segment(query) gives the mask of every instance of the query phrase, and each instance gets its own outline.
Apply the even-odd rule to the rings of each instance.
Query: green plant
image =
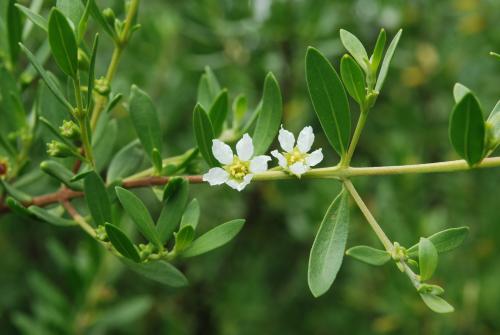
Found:
[[[338,179],[344,188],[330,205],[320,226],[310,254],[308,280],[312,295],[319,296],[330,288],[341,266],[347,241],[349,221],[349,195],[360,209],[382,244],[385,250],[360,245],[346,250],[348,255],[373,265],[381,265],[393,260],[400,271],[406,274],[426,304],[435,312],[449,312],[453,308],[439,296],[444,292],[441,287],[427,283],[436,268],[438,254],[456,248],[467,234],[468,228],[449,229],[419,240],[418,244],[407,249],[388,238],[351,183],[352,177],[391,174],[449,172],[500,166],[500,159],[490,156],[500,142],[498,104],[486,122],[483,118],[482,109],[477,98],[467,87],[457,84],[454,90],[456,105],[451,114],[449,133],[451,143],[462,160],[425,164],[361,168],[351,167],[351,161],[369,115],[376,104],[401,35],[399,30],[384,54],[386,35],[382,29],[370,58],[361,42],[349,32],[341,30],[340,37],[349,54],[343,57],[340,64],[340,76],[318,49],[308,48],[305,61],[307,82],[312,103],[328,141],[340,157],[339,164],[331,167],[311,169],[323,159],[321,148],[309,154],[314,138],[311,127],[305,127],[295,145],[294,135],[281,127],[282,99],[278,81],[271,73],[265,77],[262,101],[251,111],[247,111],[244,95],[235,99],[231,115],[227,90],[222,89],[214,73],[208,67],[201,78],[193,119],[196,146],[178,156],[162,158],[162,137],[155,108],[147,93],[133,85],[127,109],[139,140],[127,145],[111,159],[110,142],[116,133],[117,122],[108,113],[121,103],[122,95],[113,91],[111,85],[124,49],[136,28],[138,0],[131,1],[123,22],[108,10],[101,12],[93,0],[81,2],[67,1],[66,12],[54,8],[47,19],[13,1],[9,2],[9,55],[4,58],[5,71],[18,80],[5,90],[10,107],[5,115],[13,126],[0,138],[5,157],[0,163],[6,207],[1,208],[58,225],[80,227],[133,270],[147,277],[175,287],[186,285],[188,280],[172,263],[210,251],[229,242],[243,227],[244,220],[229,221],[198,237],[196,231],[201,209],[195,199],[189,203],[188,183],[201,183],[205,180],[214,185],[223,183],[242,191],[250,182],[300,178]],[[48,146],[48,155],[64,159],[43,161],[39,168],[62,184],[61,189],[54,193],[33,197],[16,188],[16,181],[24,175],[30,149],[37,138],[38,127],[45,127],[53,139]],[[38,100],[34,100],[31,114],[25,112],[20,87],[34,80],[35,74],[30,77],[16,71],[21,66],[19,50],[24,52],[46,86],[67,110],[67,120],[61,125],[42,117]],[[31,53],[21,42],[23,29],[21,12],[39,28],[47,33],[51,54],[73,91],[68,95],[56,77],[42,65],[46,59],[40,52]],[[86,27],[91,16],[114,43],[114,51],[105,76],[95,80],[94,75],[99,39],[96,35],[90,48],[87,44]],[[155,218],[139,198],[128,189],[150,186],[161,201],[161,213]],[[118,215],[124,212],[128,214],[147,243],[139,244],[133,242]],[[284,152],[271,151],[278,160],[278,167],[266,171],[270,157],[265,155],[279,131],[278,139]],[[352,137],[350,104],[347,93],[356,102],[360,113]],[[204,158],[210,170],[203,176],[196,174],[204,170],[193,165]],[[77,208],[71,200],[85,196],[86,204]],[[139,171],[144,157],[149,161],[147,169]],[[225,142],[236,143],[236,156]]]

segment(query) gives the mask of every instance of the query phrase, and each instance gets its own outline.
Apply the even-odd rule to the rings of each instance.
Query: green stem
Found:
[[[74,91],[77,108],[76,116],[81,132],[82,145],[84,150],[85,156],[92,166],[95,166],[93,155],[92,148],[89,136],[90,132],[89,132],[87,119],[88,117],[88,112],[84,109],[83,104],[79,79],[78,77],[73,80],[74,85]]]
[[[361,111],[353,136],[346,155],[342,161],[342,166],[346,166],[345,167],[349,166],[358,143],[365,125],[367,118],[368,114],[368,110],[362,107],[360,109]]]
[[[393,245],[390,240],[384,232],[371,213],[368,208],[359,195],[353,185],[351,181],[347,179],[343,183],[345,187],[351,195],[363,214],[375,233],[383,245],[386,250],[390,253],[392,253]]]

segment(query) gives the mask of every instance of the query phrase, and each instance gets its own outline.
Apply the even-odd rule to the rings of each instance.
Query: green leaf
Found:
[[[72,180],[74,175],[70,170],[63,165],[56,161],[52,160],[47,160],[40,163],[40,169],[49,175],[61,182],[69,188],[75,190],[79,191],[83,190],[83,182],[73,182]]]
[[[487,149],[494,150],[500,143],[500,101],[498,101],[489,116],[487,120],[486,126],[488,129],[489,138],[490,146],[491,147]]]
[[[104,225],[106,222],[111,223],[112,219],[111,203],[107,193],[106,187],[103,181],[97,173],[93,172],[88,174],[87,174],[84,180],[84,190],[86,202],[89,209],[91,215],[94,221],[96,226],[100,225]]]
[[[282,117],[282,99],[279,84],[274,76],[270,71],[265,78],[262,101],[262,105],[253,134],[254,154],[259,155],[266,153],[269,147],[275,138],[280,126]]]
[[[95,78],[95,66],[97,51],[99,40],[99,36],[97,33],[94,38],[92,49],[92,51],[89,68],[87,87],[87,110],[91,110],[92,102],[92,97],[94,88]]]
[[[164,198],[163,203],[163,207],[157,222],[156,227],[159,237],[162,242],[166,242],[170,237],[173,232],[178,226],[187,203],[188,197],[188,188],[189,184],[187,180],[179,177],[180,181],[176,182],[174,177],[166,187],[167,190],[172,182],[178,185],[175,190],[171,191],[169,196]]]
[[[215,138],[213,128],[210,120],[207,114],[201,105],[197,104],[194,109],[193,116],[193,126],[196,140],[200,153],[207,163],[211,167],[220,165],[213,155],[211,147],[212,147],[212,140]]]
[[[83,3],[83,1],[87,1],[91,2],[89,10],[90,10],[90,14],[98,23],[111,38],[115,39],[116,35],[115,29],[108,22],[103,16],[101,11],[97,5],[96,6],[95,0],[82,0]]]
[[[450,117],[449,128],[449,134],[450,140],[455,150],[459,156],[466,160],[469,165],[471,166],[481,161],[484,157],[485,137],[485,123],[483,119],[482,111],[479,103],[475,96],[471,93],[467,93],[455,106]]]
[[[140,90],[137,86],[133,85],[131,89],[132,93],[131,93],[129,110],[132,122],[139,138],[144,148],[150,159],[153,165],[155,162],[153,156],[153,149],[157,149],[160,153],[162,149],[162,142],[159,118],[158,117],[156,110],[149,96],[144,91]]]
[[[346,251],[346,255],[350,256],[358,260],[366,263],[372,265],[379,266],[384,264],[388,262],[391,258],[391,256],[389,252],[367,246],[356,246],[351,248]]]
[[[193,199],[189,204],[185,210],[181,220],[180,227],[181,228],[188,226],[192,226],[194,230],[197,227],[200,215],[200,208],[199,203],[197,199]]]
[[[239,232],[242,228],[245,222],[245,219],[238,219],[227,222],[216,227],[206,233],[202,235],[193,242],[190,247],[185,250],[182,254],[182,256],[187,257],[192,257],[197,256],[203,254],[220,247],[226,244],[232,240]]]
[[[49,72],[46,72],[42,66],[38,61],[34,55],[22,44],[19,45],[23,51],[27,56],[30,62],[34,67],[40,75],[50,90],[59,101],[71,111],[74,109],[67,100],[54,79],[50,76]]]
[[[241,123],[248,109],[248,101],[245,95],[241,94],[240,94],[234,99],[232,107],[233,115],[233,128],[237,129]]]
[[[18,60],[19,50],[19,44],[22,39],[22,27],[21,16],[19,10],[16,6],[16,0],[9,0],[7,7],[7,36],[9,44],[10,57],[11,63],[15,64]]]
[[[74,32],[69,22],[63,14],[58,9],[54,8],[50,14],[48,24],[48,31],[49,43],[55,60],[62,71],[72,78],[76,78],[78,67],[77,53],[78,49]]]
[[[215,75],[209,66],[205,66],[205,73],[201,76],[198,87],[197,101],[204,109],[208,109],[212,104],[218,95],[221,90],[220,85]]]
[[[309,92],[313,106],[323,129],[330,143],[336,151],[342,158],[345,154],[349,144],[351,124],[349,108],[346,94],[339,77],[337,73],[328,60],[315,48],[309,47],[306,56],[306,73]]]
[[[10,184],[6,181],[2,179],[0,179],[0,183],[3,187],[7,193],[15,199],[21,202],[31,202],[32,198],[31,196],[18,189]]]
[[[471,90],[467,87],[460,83],[455,83],[454,87],[453,88],[453,93],[454,99],[456,104],[460,102],[467,93],[471,93]]]
[[[120,187],[115,187],[116,193],[120,202],[127,213],[132,219],[143,236],[155,245],[157,248],[162,249],[162,245],[161,240],[150,214],[147,209],[143,203],[136,195],[129,191],[125,189]]]
[[[420,294],[421,297],[425,304],[433,311],[437,313],[449,313],[454,311],[454,308],[450,304],[440,297],[436,296],[437,295],[422,293],[424,294]]]
[[[102,127],[103,130],[100,136],[97,135],[97,129],[95,135],[92,139],[92,145],[94,154],[94,158],[96,162],[96,166],[95,167],[96,171],[100,171],[104,169],[108,163],[111,158],[116,140],[117,140],[118,129],[117,120],[112,118],[110,121],[103,122]],[[103,119],[103,117],[109,118],[109,115],[101,114]]]
[[[387,50],[383,60],[379,74],[377,78],[375,89],[378,92],[380,92],[387,76],[388,70],[393,56],[396,48],[399,42],[400,38],[402,34],[402,29],[400,29],[391,42]]]
[[[80,19],[84,12],[84,8],[81,2],[77,0],[57,0],[56,6],[64,16],[66,16],[72,23],[75,28],[80,21]]]
[[[29,8],[26,7],[19,4],[15,4],[16,7],[31,21],[36,25],[46,32],[48,31],[48,23],[47,19],[46,19],[37,13],[36,13]]]
[[[162,156],[157,148],[153,148],[151,157],[152,157],[153,166],[156,172],[161,173],[163,166]]]
[[[327,292],[333,283],[341,266],[348,234],[349,218],[348,193],[343,189],[338,196],[333,200],[324,217],[319,228],[310,252],[308,271],[308,281],[309,287],[314,297],[318,297]]]
[[[436,249],[438,253],[442,253],[450,251],[460,246],[467,236],[469,232],[469,227],[459,227],[457,228],[452,228],[441,231],[427,237],[432,243]],[[419,242],[408,249],[407,252],[409,256],[416,256],[418,253]]]
[[[106,179],[108,183],[119,180],[125,177],[129,176],[138,170],[141,166],[145,158],[144,152],[141,148],[140,144],[138,140],[134,140],[119,151],[117,153],[113,158],[108,168],[107,175]]]
[[[434,245],[429,239],[422,237],[419,243],[419,265],[421,281],[425,281],[431,278],[437,266],[438,260],[438,253]]]
[[[73,220],[66,219],[56,215],[51,212],[40,207],[34,206],[33,205],[28,207],[28,211],[41,220],[57,226],[73,226],[78,224]]]
[[[105,223],[105,228],[109,239],[111,243],[120,254],[130,259],[135,262],[140,262],[141,258],[135,246],[121,229],[109,223]]]
[[[186,277],[179,270],[169,263],[162,261],[152,261],[144,263],[136,263],[127,259],[121,259],[130,269],[139,274],[147,278],[172,287],[183,287],[188,285],[188,281]]]
[[[224,89],[217,97],[211,107],[208,114],[212,124],[214,132],[214,137],[219,137],[222,132],[225,120],[227,116],[228,110],[228,94],[227,89]]]
[[[34,216],[22,203],[12,197],[8,196],[5,201],[6,205],[15,213],[21,215],[32,217]]]
[[[376,73],[382,59],[384,49],[386,41],[386,33],[384,29],[381,29],[376,42],[373,53],[370,59],[371,66],[373,71]]]
[[[369,60],[367,53],[363,45],[356,36],[349,32],[343,29],[340,29],[340,38],[342,43],[346,49],[354,58],[361,68],[365,71],[367,71],[367,63]]]
[[[366,94],[364,74],[362,70],[352,57],[346,54],[343,57],[341,61],[341,76],[345,86],[347,90],[350,95],[358,104],[363,105],[364,103]]]
[[[188,247],[190,246],[195,236],[195,231],[193,227],[191,226],[186,226],[181,228],[180,228],[179,232],[174,234],[175,236],[175,241],[174,250],[179,253],[183,251]]]

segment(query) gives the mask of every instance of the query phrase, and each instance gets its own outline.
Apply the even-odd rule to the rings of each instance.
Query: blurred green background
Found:
[[[199,199],[202,207],[201,230],[234,218],[245,217],[248,223],[233,242],[217,251],[181,264],[192,285],[184,289],[171,289],[152,282],[126,270],[79,229],[55,227],[9,214],[0,217],[0,333],[5,334],[466,334],[499,334],[500,266],[497,258],[500,254],[499,172],[495,169],[448,174],[375,177],[359,177],[353,181],[390,238],[408,246],[423,237],[447,227],[470,226],[470,236],[462,247],[442,257],[434,282],[445,287],[447,300],[455,306],[456,312],[449,315],[436,315],[426,308],[407,279],[392,264],[377,269],[346,258],[332,290],[315,300],[307,288],[307,259],[314,235],[325,210],[340,188],[335,181],[291,181],[255,183],[240,194],[225,187],[191,186],[191,196]],[[160,114],[165,146],[164,157],[179,154],[195,144],[191,128],[192,109],[196,101],[197,83],[205,65],[211,66],[223,86],[228,87],[231,99],[240,93],[248,94],[251,107],[258,104],[266,71],[273,71],[280,83],[284,100],[284,125],[295,132],[310,123],[318,134],[315,146],[323,147],[326,158],[322,166],[336,164],[337,157],[321,133],[307,94],[304,75],[304,53],[309,44],[322,50],[337,68],[344,51],[339,39],[340,27],[355,33],[371,51],[381,26],[387,30],[389,40],[401,26],[404,31],[382,93],[374,108],[353,160],[355,166],[406,164],[457,159],[448,141],[447,124],[453,103],[452,88],[457,80],[477,92],[487,114],[499,97],[500,63],[487,54],[491,51],[500,51],[500,4],[499,0],[331,1],[322,0],[186,1],[143,0],[139,17],[142,28],[134,35],[119,68],[112,90],[127,95],[133,82],[152,95]],[[348,247],[359,243],[380,246],[357,208],[353,207]],[[119,127],[115,151],[136,137],[122,107],[114,111]],[[96,73],[102,76],[108,64],[112,46],[108,37],[102,36]],[[37,182],[25,181],[25,189],[37,195],[57,188],[56,184],[39,175]],[[123,1],[98,1],[100,8],[112,7],[119,17],[124,11]],[[5,44],[5,1],[1,3],[0,45]],[[44,157],[39,155],[45,141],[40,141],[33,151],[33,169]],[[38,46],[45,36],[37,30],[26,44]],[[45,0],[42,13],[46,14],[54,3]],[[27,102],[34,97],[29,89],[23,97]],[[150,192],[143,190],[143,199],[152,198]],[[58,106],[47,105],[47,114]],[[51,61],[48,66],[59,73]],[[353,116],[358,115],[352,102]]]

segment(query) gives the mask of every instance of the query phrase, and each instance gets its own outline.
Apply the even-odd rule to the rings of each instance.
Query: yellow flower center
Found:
[[[237,156],[234,156],[233,162],[229,165],[226,166],[226,170],[230,175],[233,179],[240,180],[242,180],[249,172],[249,162],[245,162],[240,160]]]
[[[284,153],[284,156],[287,162],[288,166],[295,164],[294,163],[300,162],[304,163],[306,156],[307,158],[307,154],[301,153],[297,146],[290,152]]]

